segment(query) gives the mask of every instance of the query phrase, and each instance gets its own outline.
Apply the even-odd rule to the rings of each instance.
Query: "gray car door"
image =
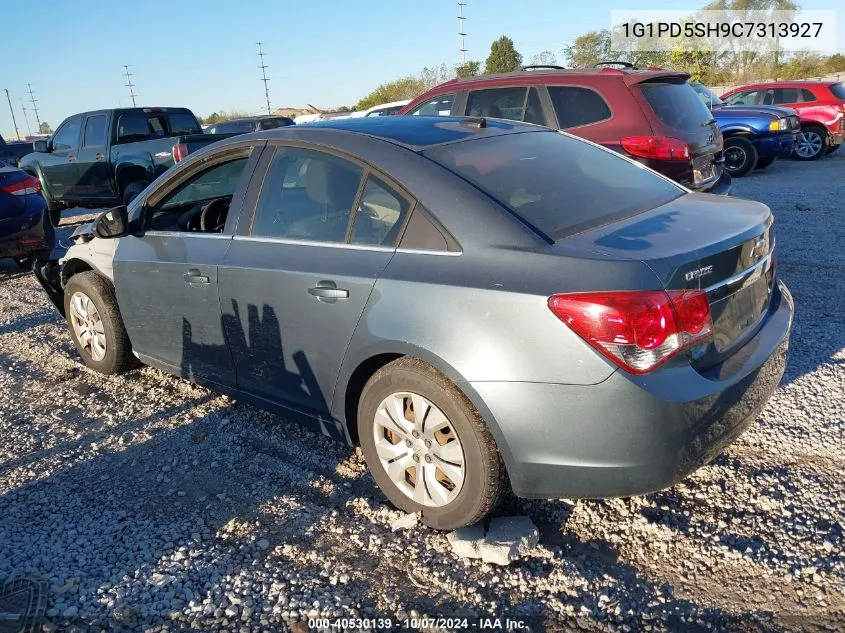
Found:
[[[411,207],[410,198],[360,164],[326,152],[302,147],[279,146],[267,169],[250,226],[240,226],[219,272],[221,309],[236,369],[239,389],[319,418],[328,413],[343,355],[377,279],[394,254],[397,237]]]
[[[166,191],[153,191],[140,208],[138,219],[140,230],[134,235],[120,238],[114,260],[114,280],[119,307],[134,350],[144,362],[197,381],[228,386],[235,386],[234,364],[224,337],[218,294],[218,267],[230,245],[250,176],[255,167],[260,148],[242,146],[223,150],[169,179]],[[230,201],[227,214],[225,210],[226,201]]]

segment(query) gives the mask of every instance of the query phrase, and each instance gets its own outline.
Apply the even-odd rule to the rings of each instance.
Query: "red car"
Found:
[[[736,87],[721,97],[729,105],[774,105],[790,108],[797,112],[801,123],[803,138],[795,149],[795,157],[801,160],[814,160],[838,149],[845,139],[845,86],[842,82],[822,81],[780,81]]]
[[[689,74],[658,69],[640,70],[631,68],[569,69],[547,66],[529,67],[517,72],[452,80],[431,89],[404,107],[399,115],[451,115],[511,119],[553,127],[597,143],[640,162],[695,191],[723,194],[729,193],[731,179],[724,167],[723,142],[721,133],[711,113],[687,82]]]

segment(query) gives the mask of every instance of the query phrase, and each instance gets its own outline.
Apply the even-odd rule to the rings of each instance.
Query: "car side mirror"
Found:
[[[129,232],[129,225],[128,214],[126,206],[122,205],[106,210],[95,220],[93,230],[95,236],[104,239],[111,239],[126,236]]]
[[[47,140],[41,139],[42,140],[37,140],[33,142],[33,148],[34,152],[47,153],[50,151],[49,144]]]

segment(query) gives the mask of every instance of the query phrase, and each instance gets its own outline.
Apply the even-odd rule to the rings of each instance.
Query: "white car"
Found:
[[[377,116],[385,116],[398,114],[399,111],[406,105],[412,101],[409,99],[407,100],[403,100],[380,104],[363,111],[355,112],[351,113],[351,118],[355,118]]]

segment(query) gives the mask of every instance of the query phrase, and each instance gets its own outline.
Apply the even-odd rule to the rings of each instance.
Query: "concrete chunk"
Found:
[[[406,513],[391,523],[391,531],[394,532],[404,529],[410,529],[416,526],[419,520],[419,515],[415,513],[411,514]]]
[[[481,558],[481,554],[479,548],[485,537],[485,530],[481,522],[459,529],[447,534],[447,538],[454,552],[461,557],[475,559]]]
[[[492,520],[486,537],[479,547],[482,560],[488,563],[500,565],[506,565],[526,554],[539,543],[539,532],[528,516],[516,516],[514,517],[497,517]]]

